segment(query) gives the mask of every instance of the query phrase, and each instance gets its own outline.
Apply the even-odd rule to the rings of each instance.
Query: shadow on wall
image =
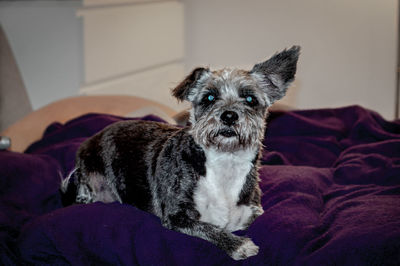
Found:
[[[32,108],[23,82],[14,57],[6,36],[0,24],[0,132],[16,121],[32,111]]]

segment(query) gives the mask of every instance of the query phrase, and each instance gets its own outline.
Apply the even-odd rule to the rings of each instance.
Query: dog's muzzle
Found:
[[[224,111],[220,117],[220,118],[222,122],[226,127],[222,129],[219,131],[219,135],[221,135],[228,138],[236,136],[237,134],[236,132],[231,126],[235,125],[239,118],[238,114],[236,112],[232,111]]]

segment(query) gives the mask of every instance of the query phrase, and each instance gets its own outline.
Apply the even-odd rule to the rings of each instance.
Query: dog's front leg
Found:
[[[193,236],[201,238],[210,242],[226,252],[229,256],[236,260],[246,259],[251,256],[257,255],[259,248],[253,242],[250,238],[237,236],[224,229],[222,229],[214,225],[196,220],[190,219],[191,218],[182,220],[183,216],[179,215],[180,217],[175,216],[171,216],[168,222],[165,226],[170,229]]]
[[[249,227],[254,221],[257,217],[261,216],[264,212],[264,211],[261,205],[251,205],[250,208],[252,213],[249,217],[247,221],[244,223],[242,228],[240,229],[243,230],[247,230]]]
[[[250,215],[244,217],[244,219],[238,229],[241,230],[247,230],[249,226],[253,223],[255,219],[264,213],[261,203],[261,191],[258,184],[258,177],[257,173],[255,169],[253,169],[248,176],[245,184],[239,198],[238,206],[247,206],[250,210]]]

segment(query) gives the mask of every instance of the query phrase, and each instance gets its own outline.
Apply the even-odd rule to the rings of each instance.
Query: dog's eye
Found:
[[[204,95],[202,99],[201,100],[201,104],[205,106],[208,106],[214,104],[217,98],[217,96],[216,95],[212,93],[207,93],[209,94]]]
[[[246,95],[248,96],[244,96],[245,102],[250,106],[254,106],[258,104],[257,100],[254,96]]]

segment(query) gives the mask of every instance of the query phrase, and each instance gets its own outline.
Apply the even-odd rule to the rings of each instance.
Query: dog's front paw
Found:
[[[234,251],[232,252],[231,257],[235,260],[240,260],[245,259],[249,257],[254,256],[258,254],[259,248],[257,245],[255,245],[251,239],[245,238],[241,245]]]
[[[263,208],[260,206],[253,205],[252,207],[251,205],[251,209],[252,211],[254,216],[256,217],[261,216],[264,212]]]

